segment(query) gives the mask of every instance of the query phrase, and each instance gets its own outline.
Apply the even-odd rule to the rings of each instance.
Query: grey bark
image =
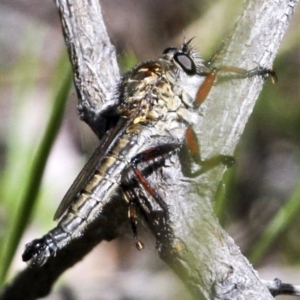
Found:
[[[185,282],[193,292],[196,299],[203,292],[205,299],[269,299],[273,298],[259,278],[257,273],[242,254],[234,242],[220,226],[213,213],[212,205],[218,184],[222,178],[224,168],[220,167],[206,173],[195,181],[181,181],[177,179],[173,184],[174,188],[168,190],[168,199],[177,199],[169,206],[174,218],[174,233],[182,245],[182,251],[177,253],[178,257],[170,265]],[[271,67],[280,43],[296,5],[296,1],[270,1],[251,0],[246,3],[244,11],[231,35],[226,40],[216,59],[216,64],[236,66],[247,69],[251,69],[257,66]],[[223,154],[232,155],[254,106],[256,100],[262,88],[263,78],[256,77],[248,80],[237,80],[221,84],[213,89],[204,105],[202,122],[196,127],[197,135],[201,142],[202,154],[203,158],[211,157],[217,154]]]
[[[99,137],[101,136],[104,118],[102,118],[102,112],[106,112],[107,109],[114,104],[117,83],[120,81],[120,75],[116,57],[115,48],[110,42],[102,17],[100,4],[96,1],[62,1],[56,0],[56,4],[58,8],[61,20],[65,40],[71,63],[73,68],[74,82],[78,98],[78,113],[81,119],[84,120]]]
[[[213,212],[213,203],[215,192],[224,172],[224,167],[215,168],[195,180],[183,177],[178,160],[172,158],[172,164],[166,165],[161,172],[152,175],[151,181],[159,183],[160,192],[164,194],[170,208],[172,227],[175,236],[172,251],[160,251],[161,257],[182,279],[197,300],[203,295],[205,299],[273,299],[268,290],[234,242],[220,226]],[[57,0],[67,46],[74,72],[74,81],[79,100],[78,110],[81,117],[99,135],[98,126],[102,119],[99,115],[100,109],[111,104],[113,90],[120,78],[114,48],[110,42],[101,18],[101,10],[97,0]],[[245,9],[230,37],[225,42],[214,61],[216,65],[225,64],[250,69],[258,65],[271,67],[278,48],[295,8],[297,0],[278,0],[274,1],[248,0]],[[201,110],[203,117],[196,131],[202,147],[202,157],[206,158],[218,154],[232,154],[248,119],[263,84],[263,78],[255,78],[224,83],[214,87]],[[0,299],[25,299],[34,299],[48,294],[54,282],[60,275],[83,257],[100,241],[113,239],[121,233],[123,224],[127,221],[126,204],[111,204],[103,208],[103,216],[94,227],[89,229],[84,236],[75,241],[40,268],[28,268],[19,274],[3,292]]]

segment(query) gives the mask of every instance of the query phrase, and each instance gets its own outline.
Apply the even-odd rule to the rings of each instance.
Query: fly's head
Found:
[[[199,88],[202,83],[204,79],[203,74],[211,71],[205,66],[204,61],[199,54],[189,45],[192,40],[186,41],[184,40],[183,44],[179,47],[170,47],[165,49],[162,56],[160,60],[162,64],[166,64],[169,69],[170,81],[174,80],[175,85],[179,87],[190,99],[190,101],[193,101]]]

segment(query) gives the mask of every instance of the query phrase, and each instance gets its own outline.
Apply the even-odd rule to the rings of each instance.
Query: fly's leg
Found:
[[[234,163],[234,158],[230,156],[218,155],[214,157],[204,161],[201,159],[200,150],[200,146],[197,139],[196,135],[194,131],[191,127],[188,127],[185,133],[185,143],[183,148],[183,151],[187,149],[190,155],[189,156],[194,162],[201,166],[200,170],[193,172],[191,170],[191,160],[189,165],[182,164],[182,170],[185,175],[189,177],[195,177],[220,164],[224,164],[230,166]],[[206,76],[204,81],[197,91],[196,96],[194,102],[194,106],[198,107],[204,102],[216,80],[218,71],[216,68],[211,71],[202,75]]]
[[[198,107],[204,102],[208,95],[216,79],[217,75],[217,70],[215,69],[214,68],[211,72],[203,74],[200,74],[206,76],[204,81],[198,90],[194,101],[194,106],[197,107]]]
[[[144,162],[150,161],[168,154],[175,151],[181,145],[173,143],[174,144],[165,144],[156,146],[149,149],[138,154],[132,159],[130,164],[133,171],[138,181],[143,187],[152,197],[165,213],[167,221],[169,219],[168,210],[168,206],[161,197],[151,186],[146,178],[138,168],[138,164]]]
[[[270,76],[273,83],[275,83],[277,80],[276,72],[272,69],[264,68],[259,66],[250,70],[246,70],[244,69],[231,66],[227,66],[223,66],[215,67],[209,72],[204,72],[199,75],[205,76],[205,79],[203,83],[199,88],[196,95],[194,103],[195,107],[199,107],[203,103],[207,97],[212,87],[217,79],[217,84],[218,83],[235,79],[241,79],[250,78],[256,76],[260,76],[264,78]]]
[[[265,79],[270,75],[273,83],[277,80],[276,72],[274,70],[261,67],[260,66],[251,70],[247,70],[235,67],[229,66],[222,66],[213,68],[210,72],[200,74],[205,77],[204,81],[197,91],[196,96],[194,102],[194,106],[197,108],[204,102],[208,95],[212,87],[217,80],[218,83],[234,79],[240,79],[249,78],[255,76],[261,76]],[[207,160],[203,161],[200,154],[200,146],[194,131],[191,127],[188,127],[185,134],[185,147],[184,148],[188,149],[190,156],[194,162],[201,166],[201,169],[195,172],[192,172],[190,167],[188,167],[184,164],[182,164],[183,173],[190,177],[195,177],[220,164],[227,165],[225,166],[229,167],[234,163],[234,159],[232,156],[222,155],[218,155]]]
[[[138,169],[138,165],[141,163],[155,160],[157,158],[162,157],[171,153],[180,148],[180,144],[171,143],[156,146],[149,149],[138,154],[132,159],[130,164],[133,171],[135,175],[139,185],[143,187],[146,192],[154,199],[161,209],[161,211],[153,210],[152,206],[149,200],[145,196],[143,204],[136,195],[131,196],[132,201],[136,201],[140,205],[151,230],[154,232],[157,239],[157,243],[158,247],[162,246],[167,239],[169,242],[172,235],[169,225],[169,213],[168,206],[159,194],[155,191],[141,171]],[[137,215],[133,214],[131,220],[132,227],[135,235],[136,229],[136,216]]]
[[[250,70],[246,70],[241,68],[230,66],[221,66],[214,69],[218,71],[223,73],[218,76],[218,83],[234,79],[241,79],[250,78],[256,76],[260,76],[266,79],[270,76],[273,84],[277,81],[277,76],[275,70],[259,66]]]
[[[130,220],[131,225],[132,229],[134,242],[138,250],[142,250],[144,248],[144,244],[138,239],[137,226],[137,211],[136,213],[137,206],[136,208],[137,199],[138,199],[135,193],[129,189],[123,188],[123,195],[126,200],[129,204],[128,213],[128,217]]]
[[[129,205],[129,216],[132,228],[134,241],[137,249],[140,250],[141,250],[144,248],[144,244],[138,239],[137,226],[137,218],[136,207],[136,203],[133,201],[131,201]]]
[[[217,155],[213,157],[206,160],[201,160],[200,150],[200,146],[197,139],[196,135],[194,131],[191,127],[188,127],[185,133],[185,143],[182,149],[185,157],[186,152],[188,152],[190,160],[189,164],[182,164],[182,170],[184,174],[188,177],[196,177],[217,166],[222,164],[228,167],[232,166],[234,163],[234,157],[226,155]],[[198,171],[192,172],[191,167],[191,162],[194,162],[201,167]]]

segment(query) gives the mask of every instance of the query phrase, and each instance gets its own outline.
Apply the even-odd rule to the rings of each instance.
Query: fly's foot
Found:
[[[266,75],[264,76],[270,76],[271,78],[271,80],[273,84],[277,82],[278,80],[278,78],[275,70],[271,68],[272,69],[265,69],[266,71]]]
[[[218,77],[217,82],[218,83],[225,82],[230,80],[237,79],[241,79],[250,78],[256,76],[260,76],[264,79],[271,77],[272,84],[273,83],[277,82],[277,78],[276,71],[275,70],[271,68],[267,68],[260,66],[258,66],[250,70],[247,70],[231,66],[230,66],[223,65],[218,67],[215,69],[221,73]]]
[[[217,155],[206,160],[200,161],[198,164],[200,165],[200,169],[196,171],[192,172],[186,168],[183,167],[183,171],[185,175],[189,177],[194,178],[201,175],[210,170],[220,165],[224,165],[228,168],[232,166],[235,162],[235,160],[233,156],[225,155]]]
[[[143,242],[140,241],[140,240],[136,240],[138,241],[135,241],[135,243],[137,250],[141,251],[142,250],[143,250],[145,246],[144,246]]]
[[[272,83],[273,83],[277,82],[278,78],[277,79],[276,71],[275,70],[271,68],[267,68],[260,66],[257,67],[251,70],[245,72],[246,77],[250,77],[258,75],[258,76],[262,76],[265,80],[266,79],[269,77],[271,77],[271,79]]]
[[[235,162],[235,158],[233,156],[227,155],[220,155],[220,162],[228,168],[232,166]]]

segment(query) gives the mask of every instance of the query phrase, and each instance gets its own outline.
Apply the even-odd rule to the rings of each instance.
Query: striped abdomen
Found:
[[[100,164],[93,172],[93,174],[88,181],[82,188],[78,195],[74,199],[65,213],[60,220],[57,226],[40,239],[37,239],[26,245],[25,251],[22,257],[25,262],[33,258],[33,263],[40,265],[45,263],[48,257],[55,254],[57,250],[62,248],[73,239],[81,235],[85,229],[101,212],[106,203],[108,203],[117,190],[121,182],[124,172],[129,166],[131,159],[140,151],[145,140],[142,136],[131,136],[127,134],[123,134],[103,159]]]

